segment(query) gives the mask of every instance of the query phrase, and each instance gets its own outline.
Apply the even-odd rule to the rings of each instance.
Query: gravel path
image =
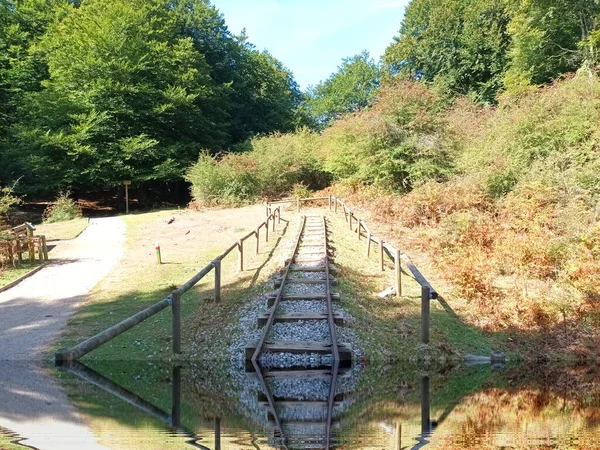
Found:
[[[71,404],[54,379],[42,366],[42,360],[52,357],[44,353],[92,288],[122,258],[125,226],[120,218],[93,219],[89,226],[76,240],[57,242],[50,254],[51,264],[13,288],[0,294],[0,428],[5,428],[25,438],[23,443],[41,450],[86,448],[94,450],[103,449],[86,425],[84,419]]]

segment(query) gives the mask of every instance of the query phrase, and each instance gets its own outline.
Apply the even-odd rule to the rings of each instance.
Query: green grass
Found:
[[[6,286],[8,284],[18,279],[37,267],[43,262],[37,260],[31,261],[25,260],[17,268],[7,267],[9,268],[0,269],[0,287]]]
[[[36,235],[45,235],[47,240],[63,240],[74,239],[86,229],[89,222],[89,218],[77,218],[72,220],[50,223],[43,223],[36,226]]]
[[[13,443],[14,441],[20,439],[17,437],[11,437],[7,435],[3,434],[2,430],[0,428],[0,449],[3,450],[23,450],[24,446]]]
[[[239,238],[261,222],[257,219],[248,219],[249,224],[238,220],[229,222],[229,228],[217,227],[215,233],[205,232],[203,222],[212,212],[202,214],[189,211],[182,213],[171,210],[124,216],[127,227],[125,258],[93,290],[90,301],[78,311],[53,349],[70,346],[99,332],[163,299],[197,273]],[[222,261],[222,302],[216,305],[213,298],[214,274],[210,273],[186,294],[182,298],[182,348],[187,357],[201,357],[204,353],[191,347],[199,326],[206,322],[215,334],[221,333],[231,314],[235,314],[249,292],[247,288],[261,285],[261,281],[271,273],[263,266],[269,258],[274,239],[272,233],[268,246],[264,242],[264,234],[261,234],[261,253],[254,257],[254,238],[249,239],[245,245],[245,272],[239,272],[237,250]],[[167,308],[89,354],[82,360],[87,363],[99,360],[166,359],[171,358],[171,309]],[[160,240],[163,264],[157,265],[154,247],[155,240]],[[165,225],[172,216],[177,217],[172,225]],[[283,221],[278,229],[285,227]],[[226,341],[231,336],[223,336]]]
[[[494,340],[491,334],[465,323],[446,305],[439,301],[431,300],[430,344],[426,346],[420,344],[421,323],[420,316],[421,301],[420,296],[420,287],[403,265],[402,284],[402,296],[397,299],[394,295],[381,298],[376,294],[394,285],[394,270],[392,261],[384,254],[385,269],[382,273],[379,268],[378,246],[372,243],[370,259],[366,255],[366,237],[358,241],[356,233],[351,233],[343,215],[330,213],[329,227],[332,232],[332,244],[335,248],[335,265],[339,268],[338,281],[343,305],[357,320],[352,326],[364,343],[367,357],[378,364],[394,361],[400,359],[418,364],[428,363],[432,360],[442,363],[448,359],[458,359],[463,354],[471,353],[485,355],[490,354]]]

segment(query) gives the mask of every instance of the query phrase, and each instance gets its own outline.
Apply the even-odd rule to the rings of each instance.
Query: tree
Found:
[[[600,7],[595,0],[521,0],[510,4],[512,18],[509,29],[512,40],[509,56],[509,68],[504,77],[504,83],[509,90],[517,90],[524,86],[542,84],[548,82],[564,73],[576,71],[584,62],[591,66],[598,64],[597,41],[600,36],[597,27],[597,18],[600,11]]]
[[[379,85],[380,71],[378,66],[366,50],[359,54],[349,58],[345,58],[335,73],[331,74],[329,78],[315,86],[309,87],[305,107],[317,125],[323,127],[343,114],[355,112],[368,107],[372,102],[376,91]]]
[[[210,67],[212,77],[222,88],[221,92],[229,119],[228,130],[232,143],[241,142],[255,135],[278,131],[283,132],[293,130],[296,124],[295,110],[301,101],[301,94],[291,72],[278,60],[266,52],[260,52],[248,41],[244,32],[239,36],[232,35],[226,26],[224,17],[206,0],[185,0],[174,3],[177,19],[183,33],[192,39],[196,50],[204,55]]]
[[[20,178],[19,191],[40,194],[55,193],[58,189],[95,190],[116,185],[126,178],[142,183],[159,183],[182,180],[185,171],[203,148],[214,154],[233,148],[235,144],[257,134],[292,130],[296,122],[295,110],[301,96],[292,74],[268,53],[258,51],[242,36],[231,36],[222,16],[207,0],[87,0],[80,2],[65,0],[0,0],[0,154],[7,163],[0,169],[6,182]]]
[[[387,76],[399,76],[411,79],[419,79],[436,84],[451,95],[458,94],[468,95],[480,102],[493,102],[496,94],[502,86],[502,79],[506,64],[506,53],[510,41],[507,31],[509,19],[508,13],[502,2],[492,2],[488,0],[450,0],[441,2],[436,0],[412,0],[408,6],[398,35],[386,50],[383,59]]]

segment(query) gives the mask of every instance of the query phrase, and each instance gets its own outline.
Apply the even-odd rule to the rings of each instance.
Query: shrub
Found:
[[[322,189],[330,183],[331,176],[322,170],[322,164],[317,147],[318,135],[304,129],[295,133],[274,135],[256,138],[246,143],[237,150],[244,149],[243,153],[230,153],[218,159],[203,152],[196,164],[187,171],[186,180],[192,184],[191,192],[194,199],[199,205],[216,206],[234,206],[255,201],[261,197],[274,198],[290,194],[296,185],[302,184],[308,189]]]
[[[454,144],[441,115],[443,102],[422,84],[413,82],[395,82],[380,89],[378,93],[378,101],[371,109],[349,116],[336,122],[324,132],[321,146],[325,159],[325,167],[339,179],[356,181],[370,185],[378,185],[397,190],[406,191],[428,180],[445,180],[452,172],[452,156]]]
[[[258,181],[252,171],[252,162],[247,160],[243,155],[228,155],[219,162],[207,153],[201,153],[198,162],[189,169],[185,179],[191,183],[191,194],[195,201],[206,206],[236,206],[242,203],[255,200],[259,192],[259,186]]]
[[[43,221],[46,223],[51,223],[70,220],[82,217],[83,215],[81,209],[77,203],[69,197],[71,192],[60,192],[55,201],[51,205],[47,207],[43,214]]]

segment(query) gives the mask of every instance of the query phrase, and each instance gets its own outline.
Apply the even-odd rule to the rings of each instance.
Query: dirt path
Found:
[[[116,263],[122,257],[125,225],[120,218],[112,217],[92,220],[89,226],[76,240],[58,242],[50,252],[51,264],[16,286],[0,294],[0,360],[40,360],[44,349],[52,342],[90,290]]]
[[[51,264],[18,285],[0,294],[0,428],[6,428],[25,438],[23,443],[41,450],[78,448],[95,449],[106,449],[96,443],[96,438],[88,429],[83,419],[56,384],[55,379],[42,368],[42,360],[53,356],[44,353],[95,284],[110,271],[123,255],[125,225],[120,218],[93,219],[88,227],[76,240],[59,242],[50,252]]]

